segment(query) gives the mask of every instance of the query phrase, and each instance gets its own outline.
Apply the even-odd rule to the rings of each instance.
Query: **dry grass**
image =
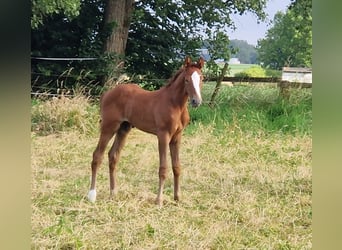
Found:
[[[73,130],[77,130],[83,134],[90,134],[97,130],[99,120],[98,107],[90,103],[89,99],[82,95],[78,95],[72,98],[66,97],[54,98],[43,101],[39,99],[35,99],[36,103],[32,106],[31,113],[31,120],[32,126],[31,130],[40,135],[46,135],[60,131]]]
[[[157,139],[153,136],[134,129],[129,136],[126,146],[123,150],[118,172],[119,191],[114,200],[109,199],[109,184],[106,158],[101,166],[97,183],[98,197],[95,204],[89,203],[86,199],[90,178],[90,164],[92,152],[97,142],[96,136],[73,131],[68,131],[42,137],[32,132],[32,249],[308,249],[312,248],[311,145],[311,137],[307,136],[298,137],[274,133],[270,135],[243,132],[233,127],[227,127],[225,131],[219,135],[213,132],[213,127],[199,125],[195,133],[185,133],[182,143],[181,158],[183,169],[181,180],[182,196],[180,203],[175,203],[172,199],[173,188],[171,171],[164,191],[165,197],[164,206],[160,209],[153,203],[157,193],[158,173]]]

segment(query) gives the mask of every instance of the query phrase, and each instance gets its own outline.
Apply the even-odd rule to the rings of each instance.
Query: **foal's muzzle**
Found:
[[[202,100],[198,98],[191,98],[191,106],[193,107],[197,107],[201,104]]]

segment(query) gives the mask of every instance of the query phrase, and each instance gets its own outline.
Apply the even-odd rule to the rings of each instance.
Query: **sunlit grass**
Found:
[[[118,168],[119,193],[114,200],[109,199],[107,158],[101,166],[98,177],[98,200],[94,205],[89,203],[85,196],[89,187],[91,153],[98,139],[71,132],[48,136],[32,137],[32,244],[33,248],[135,249],[149,249],[153,248],[178,249],[305,249],[311,248],[311,210],[311,139],[307,137],[253,135],[232,130],[218,136],[212,133],[213,129],[209,126],[199,127],[196,134],[184,136],[181,151],[181,159],[183,170],[181,179],[182,197],[178,204],[172,200],[173,185],[170,170],[165,189],[165,205],[160,209],[154,204],[158,180],[158,157],[156,137],[135,130],[130,134]]]

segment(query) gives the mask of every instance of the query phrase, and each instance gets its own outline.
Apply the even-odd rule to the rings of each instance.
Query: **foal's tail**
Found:
[[[99,107],[100,105],[100,109],[99,112],[100,110],[100,115],[102,115],[102,104],[103,98],[106,93],[107,92],[105,92],[101,94],[99,102],[100,103]],[[102,120],[102,116],[99,120],[99,124],[101,124]]]

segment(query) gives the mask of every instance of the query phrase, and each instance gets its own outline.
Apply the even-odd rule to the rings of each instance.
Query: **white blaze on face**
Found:
[[[197,95],[201,100],[200,84],[200,74],[196,71],[195,70],[191,76],[192,82]]]

